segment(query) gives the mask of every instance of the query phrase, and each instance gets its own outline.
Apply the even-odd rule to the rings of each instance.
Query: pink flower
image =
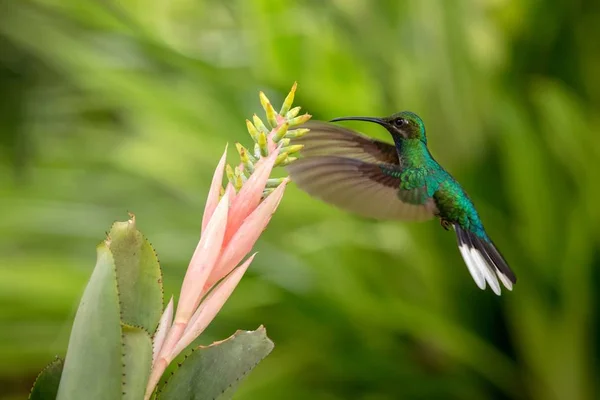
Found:
[[[295,82],[277,114],[265,94],[260,92],[260,101],[265,111],[269,128],[254,114],[253,122],[245,121],[248,131],[254,142],[253,154],[239,144],[236,144],[242,162],[234,170],[225,164],[227,147],[216,168],[207,199],[202,222],[201,237],[188,267],[181,289],[178,305],[175,311],[172,297],[163,314],[153,340],[153,364],[146,390],[145,399],[150,398],[160,378],[171,361],[205,330],[230,296],[254,258],[254,254],[244,260],[267,225],[282,198],[289,178],[268,179],[274,166],[289,164],[297,158],[292,156],[301,149],[302,145],[289,145],[291,138],[302,137],[309,129],[287,130],[302,124],[312,117],[308,114],[298,116],[301,107],[291,107],[296,89]],[[226,172],[229,182],[220,198],[224,172]]]
[[[169,363],[205,330],[229,297],[234,289],[253,260],[254,254],[244,260],[265,228],[283,196],[288,179],[284,179],[273,192],[261,201],[269,177],[279,152],[273,146],[269,156],[260,159],[256,164],[256,168],[238,192],[229,184],[222,197],[220,195],[226,156],[226,149],[215,171],[206,204],[202,224],[202,234],[189,265],[182,285],[177,309],[173,313],[173,301],[171,300],[165,310],[154,338],[153,365],[146,392],[145,398],[149,399],[156,385]]]

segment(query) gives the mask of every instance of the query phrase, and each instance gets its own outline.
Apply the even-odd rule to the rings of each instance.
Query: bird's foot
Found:
[[[441,226],[446,230],[450,230],[451,226],[451,223],[448,221],[444,219],[440,219]]]

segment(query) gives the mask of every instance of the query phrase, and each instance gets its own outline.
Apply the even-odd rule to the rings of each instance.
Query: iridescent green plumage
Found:
[[[424,122],[413,112],[402,112],[386,118],[354,117],[339,118],[332,121],[351,120],[370,121],[384,126],[392,136],[394,145],[379,141],[345,128],[325,122],[309,122],[306,127],[312,130],[294,143],[304,144],[303,157],[289,166],[290,174],[299,187],[309,193],[341,208],[366,217],[381,219],[396,219],[421,221],[438,217],[445,229],[453,228],[456,232],[460,251],[477,285],[483,289],[487,282],[496,293],[501,294],[498,279],[510,290],[517,279],[486,233],[474,205],[460,185],[446,170],[437,163],[428,150]]]

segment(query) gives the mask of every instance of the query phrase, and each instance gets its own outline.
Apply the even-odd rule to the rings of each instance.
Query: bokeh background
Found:
[[[139,226],[155,246],[163,268],[166,294],[176,293],[198,236],[205,195],[213,170],[226,142],[249,141],[243,120],[260,110],[257,94],[261,89],[278,105],[295,80],[299,83],[297,103],[320,120],[346,115],[386,115],[406,108],[424,117],[432,153],[468,189],[489,232],[520,278],[513,292],[499,297],[475,287],[459,255],[454,236],[435,223],[408,224],[360,219],[313,200],[292,185],[257,247],[260,253],[244,280],[200,342],[207,343],[264,323],[277,348],[249,377],[238,394],[238,399],[496,399],[583,400],[600,398],[600,343],[598,310],[600,285],[600,2],[592,0],[319,1],[249,0],[0,0],[0,399],[25,398],[37,372],[57,354],[63,356],[77,303],[95,261],[95,247],[113,222],[135,211]],[[372,136],[387,138],[378,126],[355,125]]]

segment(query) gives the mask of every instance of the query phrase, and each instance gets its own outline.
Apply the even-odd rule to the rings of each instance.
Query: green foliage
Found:
[[[265,327],[260,327],[255,331],[238,331],[231,337],[223,341],[215,343],[207,347],[200,347],[187,356],[183,362],[169,379],[157,397],[161,400],[190,400],[213,399],[225,400],[231,398],[240,382],[256,365],[270,353],[274,346],[272,341],[267,337]],[[210,376],[212,379],[197,379],[203,377]]]
[[[57,358],[43,369],[38,376],[35,381],[28,400],[52,400],[56,399],[57,394],[63,367],[63,362],[61,358]]]
[[[98,245],[97,252],[98,260],[82,298],[74,320],[57,397],[58,400],[63,400],[80,398],[101,399],[116,399],[120,397],[122,392],[122,375],[123,371],[122,348],[122,335],[120,321],[119,294],[116,283],[117,279],[114,261],[111,251],[106,243]]]
[[[144,398],[152,365],[153,350],[151,332],[143,326],[128,326],[127,321],[136,321],[155,327],[162,312],[162,290],[161,271],[154,250],[135,225],[134,216],[128,222],[115,222],[106,240],[97,247],[97,263],[83,295],[73,325],[65,362],[57,359],[43,370],[36,380],[30,395],[30,399],[119,399],[136,400]],[[228,398],[233,394],[240,380],[254,368],[273,348],[273,344],[262,327],[253,332],[239,331],[229,339],[195,351],[171,377],[162,396],[167,399]]]
[[[162,311],[163,300],[161,272],[157,257],[151,245],[136,228],[134,219],[126,222],[116,222],[109,233],[110,249],[113,255],[119,293],[121,319],[122,323],[140,327],[151,335],[157,327]]]
[[[122,384],[123,390],[123,394],[122,398],[126,400],[136,400],[143,399],[145,392],[152,364],[152,339],[146,330],[136,327],[122,325],[123,337],[122,341],[123,349],[123,380]]]
[[[464,186],[478,208],[486,229],[519,276],[514,291],[498,299],[474,287],[456,249],[455,238],[437,225],[364,221],[317,202],[291,187],[259,244],[260,256],[219,317],[199,342],[206,344],[230,334],[234,329],[265,324],[279,347],[240,388],[238,399],[501,399],[586,400],[599,398],[598,310],[600,287],[600,214],[597,178],[600,172],[600,76],[598,72],[598,2],[482,1],[366,1],[205,0],[90,2],[74,0],[33,0],[25,2],[0,1],[0,304],[0,384],[7,397],[24,398],[41,367],[66,348],[73,309],[90,274],[90,250],[108,222],[130,209],[144,222],[144,231],[160,251],[168,294],[176,292],[197,239],[203,205],[211,174],[226,141],[247,143],[243,120],[254,111],[257,90],[262,90],[278,105],[294,80],[299,82],[297,101],[318,120],[347,115],[387,115],[406,108],[423,116],[432,153]],[[360,126],[368,135],[387,138],[379,127]]]

